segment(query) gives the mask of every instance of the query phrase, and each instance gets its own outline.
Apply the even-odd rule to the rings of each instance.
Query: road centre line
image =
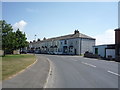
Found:
[[[82,63],[89,66],[93,67],[97,67],[96,66],[88,63],[82,62],[80,63]]]
[[[108,70],[107,72],[108,72],[114,75],[119,76],[120,76],[119,74]]]

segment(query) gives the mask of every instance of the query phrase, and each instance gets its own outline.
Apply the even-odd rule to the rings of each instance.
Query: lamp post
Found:
[[[37,35],[35,33],[35,40],[36,42],[36,37]]]
[[[35,33],[34,37],[35,39],[35,43],[36,41],[36,37],[37,35]],[[34,54],[35,56],[35,51],[36,47],[34,45]]]

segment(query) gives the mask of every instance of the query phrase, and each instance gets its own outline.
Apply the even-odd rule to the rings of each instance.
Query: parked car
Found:
[[[84,53],[84,57],[93,58],[100,58],[100,56],[96,54],[94,54],[90,52],[87,51]]]
[[[27,50],[23,50],[19,53],[23,54],[27,54]]]
[[[40,50],[36,50],[35,52],[36,54],[40,54],[41,53]]]

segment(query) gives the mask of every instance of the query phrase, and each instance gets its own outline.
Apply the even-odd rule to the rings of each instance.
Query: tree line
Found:
[[[26,39],[26,34],[19,30],[19,27],[15,32],[13,29],[12,25],[7,23],[5,20],[0,20],[0,31],[2,28],[2,32],[0,32],[0,33],[2,37],[1,42],[2,40],[2,46],[1,44],[2,48],[3,52],[4,50],[4,55],[8,53],[11,54],[12,54],[14,50],[20,50],[21,52],[21,49],[28,46],[27,37]]]

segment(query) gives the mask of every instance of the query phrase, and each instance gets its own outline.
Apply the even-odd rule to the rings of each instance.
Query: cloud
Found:
[[[23,20],[22,20],[18,22],[17,22],[13,25],[13,29],[16,31],[19,27],[20,31],[23,31],[25,27],[27,24],[28,23]]]
[[[114,44],[115,42],[115,34],[114,29],[109,29],[107,30],[101,34],[95,36],[96,40],[96,45],[109,44]]]

